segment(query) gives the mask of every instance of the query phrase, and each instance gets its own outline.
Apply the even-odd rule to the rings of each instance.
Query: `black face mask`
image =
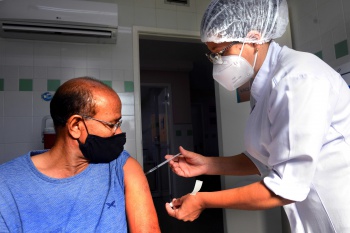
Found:
[[[90,163],[108,163],[118,158],[124,149],[124,145],[126,142],[126,136],[125,132],[120,134],[117,134],[110,137],[105,138],[94,135],[88,134],[85,143],[83,144],[78,140],[80,149],[84,157],[88,159]]]

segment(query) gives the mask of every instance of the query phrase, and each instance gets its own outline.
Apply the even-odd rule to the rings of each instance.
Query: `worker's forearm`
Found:
[[[226,190],[214,192],[200,192],[196,194],[198,195],[204,208],[228,208],[246,210],[260,210],[272,208],[292,203],[293,201],[288,200],[276,195],[267,188],[262,181],[245,186],[237,188]]]
[[[244,154],[243,153],[241,154],[229,157],[206,157],[207,162],[208,166],[206,175],[236,175],[238,176],[260,174],[259,171],[252,161]]]

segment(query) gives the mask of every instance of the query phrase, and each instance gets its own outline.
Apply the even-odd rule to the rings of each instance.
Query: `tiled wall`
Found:
[[[135,136],[132,49],[132,26],[141,26],[179,30],[198,31],[201,18],[209,0],[190,0],[190,6],[183,6],[172,4],[165,4],[163,0],[105,0],[105,1],[118,3],[119,11],[119,28],[117,45],[83,44],[5,39],[0,39],[0,163],[24,153],[32,149],[42,148],[41,137],[41,121],[44,116],[49,114],[49,103],[41,98],[42,94],[46,92],[54,93],[55,89],[66,80],[76,76],[89,75],[103,80],[114,88],[121,96],[123,103],[123,113],[124,121],[123,128],[128,134],[127,148],[131,153],[135,153]],[[328,63],[334,67],[349,62],[350,10],[350,0],[288,0],[290,8],[291,26],[294,48],[316,54]]]
[[[132,150],[135,139],[134,124],[134,105],[133,82],[132,64],[127,64],[123,61],[119,62],[118,45],[75,44],[67,43],[0,39],[0,55],[1,59],[0,70],[0,162],[4,161],[24,153],[29,150],[43,148],[42,140],[42,120],[44,116],[49,115],[49,102],[42,96],[48,93],[53,95],[58,86],[70,78],[87,75],[100,79],[119,93],[123,103],[123,115],[124,121],[123,128],[131,139],[128,147]],[[126,38],[123,46],[128,47],[132,52],[132,45]],[[120,35],[118,40],[122,41],[125,36]]]
[[[198,31],[200,19],[210,0],[190,0],[190,6],[184,6],[173,4],[165,4],[163,0],[109,0],[103,1],[117,3],[119,8],[119,27],[117,43],[112,45],[108,44],[93,44],[39,41],[8,39],[0,38],[0,163],[7,161],[30,150],[43,148],[42,137],[42,119],[49,114],[49,101],[45,101],[41,96],[46,93],[53,94],[59,85],[73,77],[88,75],[102,80],[119,93],[123,104],[122,112],[123,116],[123,129],[127,134],[127,141],[126,148],[133,156],[136,152],[135,139],[134,95],[132,53],[132,26],[141,26],[181,30]]]
[[[350,61],[349,53],[350,37],[350,0],[286,0],[289,2],[291,21],[291,26],[293,45],[295,49],[310,52],[320,57],[321,58],[333,67],[336,67]]]

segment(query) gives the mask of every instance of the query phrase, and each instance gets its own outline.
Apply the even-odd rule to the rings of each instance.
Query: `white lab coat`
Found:
[[[338,232],[343,233],[350,232],[350,89],[340,75],[320,59],[309,53],[298,52],[285,47],[281,48],[277,43],[271,42],[267,56],[252,85],[251,96],[257,100],[248,120],[245,135],[245,145],[249,156],[253,157],[253,161],[263,174],[264,168],[268,167],[268,172],[263,180],[266,186],[276,194],[296,202],[284,207],[290,222],[292,232],[303,233],[303,232],[324,233]]]

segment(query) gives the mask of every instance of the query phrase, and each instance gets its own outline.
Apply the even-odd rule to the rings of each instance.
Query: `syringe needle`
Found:
[[[165,164],[172,160],[182,154],[180,153],[179,153],[175,155],[171,158],[164,161],[158,165],[151,169],[147,172],[144,174],[146,175],[154,171]]]

